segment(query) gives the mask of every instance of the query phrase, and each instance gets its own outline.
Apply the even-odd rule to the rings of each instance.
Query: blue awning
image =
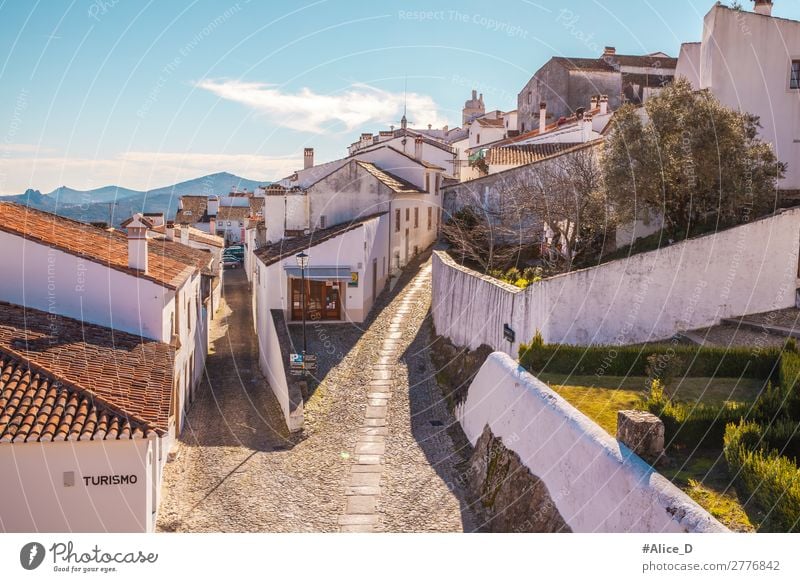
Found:
[[[305,269],[305,278],[312,280],[324,281],[335,280],[342,280],[351,281],[351,267],[309,267]],[[288,276],[299,278],[302,276],[300,267],[284,266]]]

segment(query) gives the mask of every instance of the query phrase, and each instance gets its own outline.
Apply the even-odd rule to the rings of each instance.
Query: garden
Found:
[[[520,347],[520,364],[549,385],[566,400],[615,436],[617,410],[642,408],[660,417],[665,426],[666,462],[657,469],[733,531],[800,532],[800,471],[797,461],[800,456],[800,354],[794,341],[789,339],[783,348],[718,348],[671,344],[654,344],[635,346],[576,346],[544,344],[539,333],[531,343]]]

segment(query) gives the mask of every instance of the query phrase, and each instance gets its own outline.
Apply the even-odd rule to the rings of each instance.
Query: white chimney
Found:
[[[209,224],[209,234],[216,235],[216,217],[210,217]],[[187,238],[188,236],[188,227],[187,230]],[[187,239],[187,245],[188,243],[188,237]]]
[[[579,122],[581,125],[581,142],[585,143],[591,140],[592,132],[593,128],[592,119],[592,115],[587,113],[583,113],[582,122],[579,117]]]
[[[423,145],[424,141],[421,136],[416,136],[414,146],[415,144],[414,155],[415,159],[420,160],[422,159],[423,149]]]
[[[140,213],[136,213],[121,225],[126,228],[128,243],[128,267],[146,273],[148,270],[148,253],[147,230],[153,225]]]
[[[304,148],[304,169],[308,169],[314,166],[314,148]]]
[[[608,96],[606,95],[602,95],[601,94],[599,103],[600,111],[600,115],[606,115],[608,112]]]
[[[754,12],[762,15],[771,16],[773,4],[772,0],[754,0],[755,5],[754,8]]]
[[[592,111],[598,107],[599,99],[599,95],[593,95],[590,100],[590,104],[589,111]]]
[[[165,235],[166,239],[170,241],[174,241],[174,234],[175,226],[174,221],[167,221],[165,225]]]
[[[539,133],[541,134],[545,132],[546,128],[546,104],[543,100],[540,104],[539,119]]]
[[[209,196],[207,206],[207,214],[210,216],[214,216],[218,215],[220,202],[218,196],[214,195]]]
[[[180,243],[187,246],[189,245],[189,230],[190,226],[187,224],[181,226],[180,233]],[[210,223],[211,225],[215,224],[213,218]]]

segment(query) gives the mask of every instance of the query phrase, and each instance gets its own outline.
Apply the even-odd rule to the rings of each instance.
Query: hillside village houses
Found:
[[[4,531],[152,531],[158,505],[161,473],[174,437],[180,432],[203,371],[207,350],[213,272],[211,254],[153,233],[154,222],[138,213],[123,224],[125,232],[107,230],[11,203],[0,204],[0,271],[16,275],[0,279],[0,457],[5,468],[14,463],[18,471],[0,471],[4,495],[0,505]],[[111,478],[122,486],[109,488]]]
[[[233,191],[228,196],[207,195],[193,195],[181,197],[174,222],[179,225],[189,225],[193,228],[218,237],[222,238],[227,245],[240,243],[244,242],[246,229],[250,218],[255,218],[261,215],[263,205],[264,189],[258,189],[254,192],[241,192]]]

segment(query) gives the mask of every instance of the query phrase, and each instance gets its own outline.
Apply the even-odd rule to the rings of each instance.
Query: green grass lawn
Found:
[[[754,531],[763,517],[759,509],[743,503],[734,487],[720,450],[696,451],[669,450],[670,461],[669,467],[659,467],[660,472],[688,494],[722,523],[734,531]],[[646,377],[584,376],[542,373],[537,376],[566,400],[602,427],[612,436],[616,436],[617,410],[635,409],[645,395]],[[717,404],[725,402],[749,403],[754,400],[764,385],[762,380],[727,378],[699,378],[676,379],[665,390],[674,400],[703,402]]]
[[[618,410],[636,408],[637,403],[646,395],[646,377],[584,376],[547,373],[542,373],[537,376],[566,400],[601,426],[613,436],[616,434],[616,419]],[[675,379],[666,389],[667,394],[676,400],[691,402],[700,400],[707,403],[714,404],[725,402],[752,402],[763,387],[763,381],[745,378],[712,378],[695,377]]]

